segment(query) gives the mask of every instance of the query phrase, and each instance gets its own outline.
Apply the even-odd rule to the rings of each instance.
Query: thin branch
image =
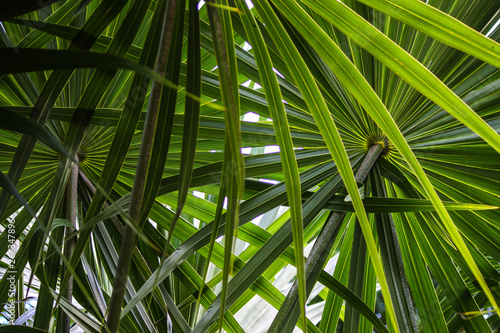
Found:
[[[322,257],[327,249],[327,246],[331,238],[334,234],[345,215],[345,212],[334,212],[324,226],[313,247],[307,259],[305,267],[306,280],[309,278],[317,263]],[[269,332],[283,332],[283,325],[290,314],[298,297],[298,282],[295,281],[289,291],[285,300],[282,304],[279,311],[272,324]],[[355,176],[357,182],[364,182],[365,179],[383,150],[381,145],[376,144],[371,146]],[[304,327],[308,323],[303,323]]]
[[[74,228],[66,227],[65,232],[65,242],[64,255],[69,261],[73,253],[76,242],[75,233],[76,235],[77,204],[78,176],[79,171],[78,162],[78,156],[75,155],[76,163],[73,163],[71,172],[68,180],[66,198],[67,205],[66,206],[66,218],[70,221]],[[61,310],[62,315],[60,328],[59,332],[66,333],[70,333],[71,323],[71,319],[65,312]],[[66,285],[66,288],[63,290],[62,295],[67,301],[71,303],[73,291],[73,277],[70,276]],[[67,268],[63,273],[63,275],[67,274],[71,274]]]
[[[162,85],[154,81],[152,86],[146,119],[144,124],[143,133],[134,183],[131,195],[131,199],[129,209],[129,213],[132,223],[138,224],[142,205],[142,199],[144,194],[147,174],[157,119],[158,112],[161,100]],[[133,252],[137,240],[137,236],[132,227],[127,224],[123,237],[116,274],[113,287],[106,324],[109,332],[116,333],[118,329],[127,280]],[[174,21],[173,18],[176,8],[176,0],[171,0],[168,4],[166,9],[157,59],[156,70],[159,74],[164,74]]]

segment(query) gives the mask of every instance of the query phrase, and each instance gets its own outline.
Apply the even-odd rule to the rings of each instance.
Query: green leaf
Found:
[[[41,2],[37,0],[4,0],[0,6],[0,21],[2,21],[36,10],[49,6],[53,3],[59,0],[50,0]]]
[[[191,182],[195,157],[196,146],[198,135],[200,116],[200,102],[191,98],[186,95],[183,129],[183,138],[182,142],[183,146],[181,157],[181,165],[178,198],[176,213],[174,220],[180,216],[184,205]],[[188,53],[187,84],[186,91],[199,97],[201,93],[201,60],[199,26],[199,15],[196,1],[190,0],[189,3],[189,36]],[[175,227],[175,221],[171,224]]]
[[[24,134],[30,135],[39,140],[56,151],[68,157],[71,161],[75,162],[74,157],[70,155],[60,142],[46,129],[34,121],[2,107],[0,107],[0,128],[9,130]]]
[[[226,134],[224,150],[223,176],[221,180],[224,184],[228,200],[227,206],[225,235],[224,239],[225,255],[221,296],[222,304],[220,309],[219,332],[222,328],[227,290],[227,287],[233,264],[231,255],[236,229],[238,225],[239,202],[244,190],[244,163],[241,151],[242,145],[240,123],[239,124],[240,108],[239,93],[237,83],[237,68],[230,12],[224,9],[228,6],[228,1],[221,1],[222,11],[217,10],[217,4],[213,1],[208,1],[207,7],[214,43],[215,52],[219,69],[221,85],[222,101],[225,108],[225,116]]]
[[[34,212],[30,207],[28,203],[19,192],[15,186],[10,179],[1,172],[0,173],[0,184],[2,188],[10,193],[17,200],[22,204],[31,215],[31,216],[35,216]]]
[[[395,299],[396,307],[402,309],[396,313],[401,332],[418,332],[416,316],[411,299],[409,286],[401,252],[401,244],[391,215],[387,214],[376,214],[375,219],[381,255],[383,261],[384,269],[388,277],[388,282],[392,297]],[[378,195],[387,195],[380,175],[376,169],[369,181],[372,185],[372,193]]]
[[[28,0],[5,1],[0,16],[14,14],[7,6],[18,4],[21,16],[0,21],[0,107],[5,120],[0,131],[1,215],[0,266],[16,265],[15,319],[23,315],[27,290],[38,297],[40,303],[22,317],[37,315],[36,325],[58,329],[58,319],[75,310],[73,326],[88,331],[101,331],[113,292],[112,281],[126,265],[117,264],[121,245],[130,244],[122,234],[131,221],[128,209],[144,199],[143,226],[134,245],[123,247],[131,253],[129,276],[123,289],[125,302],[112,301],[110,305],[123,309],[118,332],[176,331],[217,332],[219,317],[225,332],[270,331],[271,321],[284,319],[279,333],[302,329],[313,332],[347,329],[358,331],[490,332],[499,329],[500,321],[477,277],[480,273],[497,303],[500,255],[498,141],[500,126],[499,12],[497,1],[344,0],[252,1],[256,8],[243,1],[213,1],[211,6],[196,0],[172,6],[177,1],[80,1],[48,2],[44,8],[31,11]],[[36,129],[16,133],[11,113],[38,124],[73,156],[79,156],[77,251],[69,261],[61,252],[66,203],[66,178],[70,163],[68,157],[31,135]],[[155,136],[149,179],[142,198],[131,197],[139,186],[133,184],[141,150],[148,149],[140,140],[143,135]],[[356,177],[351,181],[367,151],[384,146],[369,179],[362,185]],[[298,294],[301,248],[311,249],[306,260],[307,318],[302,320]],[[163,89],[164,100],[157,129],[145,126],[147,113],[156,87]],[[241,194],[231,186],[230,162],[242,149]],[[82,306],[78,309],[47,290],[61,290],[71,274],[75,283],[72,303]],[[373,302],[376,260],[377,256],[389,287]],[[367,249],[355,258],[357,242],[352,243],[356,218],[364,219],[355,239],[366,239]],[[10,301],[8,274],[0,280],[0,309]],[[226,212],[225,196],[239,199],[239,213]],[[156,59],[170,62],[166,72],[154,68]],[[236,228],[231,245],[218,239]],[[208,15],[215,9],[220,16],[220,28]],[[163,22],[171,35],[160,41]],[[281,289],[290,283],[292,290],[285,296]],[[16,254],[9,250],[13,241],[19,248]],[[389,316],[392,302],[397,324]],[[220,51],[228,53],[222,64]],[[164,13],[168,3],[174,10]]]
[[[366,243],[363,238],[362,232],[359,223],[355,221],[353,241],[357,246],[353,248],[350,260],[350,271],[347,286],[354,293],[369,307],[374,310],[376,291],[376,277],[368,255]],[[372,328],[367,322],[366,318],[360,317],[360,313],[349,304],[346,304],[344,319],[344,326],[346,331],[357,332],[371,332]],[[390,281],[388,277],[388,284]],[[369,222],[373,223],[373,220]]]
[[[330,6],[312,0],[307,2],[316,11],[325,16],[332,23],[352,37],[361,45],[377,55],[389,68],[393,68],[424,94],[438,103],[454,116],[473,130],[489,143],[495,149],[500,152],[500,136],[490,127],[460,99],[429,71],[374,27],[369,24],[340,2],[332,1]],[[362,104],[366,106],[370,115],[384,131],[388,137],[407,161],[433,203],[447,231],[473,272],[494,307],[498,308],[493,296],[457,229],[436,192],[394,121],[380,100],[359,73],[337,47],[323,32],[318,31],[313,34],[311,30],[302,28],[301,31],[309,36],[312,41],[316,38],[314,48],[323,55],[332,68],[338,68],[339,75],[345,80],[351,84],[350,88]],[[371,241],[367,243],[379,280],[383,274],[375,256],[375,248]],[[302,13],[302,19],[295,22],[304,24],[307,20],[306,14],[297,8],[293,14]],[[368,225],[361,216],[360,221],[366,236],[368,233]],[[333,58],[332,49],[338,50],[339,57]],[[383,286],[386,295],[385,299],[389,299],[388,290]],[[322,41],[317,40],[319,36],[324,36]],[[360,89],[359,85],[364,85],[366,89]],[[360,33],[360,27],[366,28]],[[326,51],[327,43],[330,50]]]
[[[70,302],[69,302],[64,298],[58,296],[52,289],[51,291],[52,295],[55,299],[59,299],[59,303],[62,308],[69,317],[76,323],[81,327],[85,329],[86,332],[100,332],[100,328],[101,328],[100,324],[77,308]]]
[[[60,218],[54,220],[51,225],[52,230],[58,227],[65,227],[73,229],[75,229],[75,227],[71,222],[66,219],[60,219]]]
[[[363,202],[368,213],[384,213],[407,212],[432,211],[437,211],[430,200],[421,199],[401,198],[369,197],[364,197]],[[499,207],[495,206],[476,204],[449,202],[444,201],[443,204],[448,211],[459,210],[487,210],[498,209]],[[353,212],[354,208],[351,203],[345,202],[341,197],[336,196],[327,204],[327,208],[333,211],[342,211]]]
[[[429,4],[415,0],[400,0],[396,1],[384,0],[361,0],[360,2],[390,15],[390,16],[410,25],[428,35],[444,43],[467,53],[475,57],[491,64],[496,67],[500,67],[500,44],[482,34],[449,15],[440,11]]]
[[[278,144],[280,148],[280,154],[283,165],[283,170],[287,192],[288,200],[291,212],[291,219],[294,241],[295,256],[297,265],[299,289],[299,299],[301,312],[302,322],[306,323],[305,308],[306,299],[305,276],[305,264],[303,260],[303,250],[304,244],[303,237],[303,217],[301,201],[301,191],[298,166],[296,161],[290,129],[277,77],[273,70],[271,59],[264,42],[263,37],[257,27],[256,21],[251,14],[251,12],[243,1],[238,1],[237,6],[243,13],[242,17],[245,30],[249,37],[249,41],[253,46],[254,54],[257,65],[260,71],[261,83],[266,94],[266,98],[270,106],[270,114],[272,118]]]
[[[322,96],[312,76],[303,62],[298,52],[295,48],[289,46],[292,44],[288,36],[282,30],[281,24],[278,22],[276,17],[271,12],[271,8],[267,5],[259,3],[255,4],[260,14],[268,25],[268,29],[272,28],[277,30],[275,40],[282,53],[294,70],[293,74],[308,104],[310,111],[313,115],[332,156],[338,167],[348,191],[352,198],[368,247],[368,252],[373,263],[378,278],[382,288],[382,292],[385,296],[386,304],[389,317],[392,322],[396,320],[386,281],[380,260],[377,253],[375,242],[371,233],[363,204],[358,192],[358,188],[354,176],[353,172],[349,165],[343,142]],[[288,10],[287,6],[293,6],[292,11],[294,15],[306,16],[301,11],[302,9],[295,3],[288,3],[278,7],[282,10]],[[304,22],[302,18],[295,17],[294,23]],[[359,72],[354,69],[354,73],[360,76]],[[303,29],[309,32],[308,28]]]

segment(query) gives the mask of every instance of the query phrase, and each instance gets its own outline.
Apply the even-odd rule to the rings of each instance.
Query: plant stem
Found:
[[[161,99],[162,85],[154,81],[152,85],[149,104],[143,130],[143,133],[134,183],[131,194],[131,199],[129,210],[130,222],[138,226],[142,205],[142,201],[145,190],[146,179],[157,119],[157,116]],[[113,287],[106,324],[108,331],[114,333],[118,331],[122,307],[130,265],[137,238],[134,227],[127,223],[124,233]],[[168,2],[165,14],[160,42],[160,46],[157,57],[156,70],[160,74],[164,75],[168,52],[171,38],[174,19],[173,18],[176,8],[176,0],[172,0]]]
[[[73,229],[66,226],[65,233],[65,240],[64,255],[69,261],[72,256],[76,242],[75,233],[76,235],[77,204],[78,176],[79,172],[78,161],[78,156],[75,155],[76,163],[73,163],[67,186],[66,201],[66,218],[70,221],[73,226]],[[69,333],[71,326],[71,320],[69,316],[61,310],[61,322],[58,331],[64,333]],[[73,277],[70,276],[66,285],[66,288],[62,291],[62,295],[67,301],[71,303],[73,290]],[[71,274],[69,270],[66,268],[63,274]]]
[[[306,280],[309,278],[319,260],[325,255],[325,249],[328,253],[327,245],[328,245],[338,226],[344,217],[346,212],[333,212],[332,214],[324,226],[313,247],[306,261],[305,268]],[[283,326],[285,323],[286,319],[291,313],[298,297],[298,284],[296,280],[290,289],[286,298],[282,304],[279,311],[272,324],[269,332],[283,332]],[[370,171],[383,150],[381,145],[376,144],[371,146],[355,176],[356,181],[360,183],[364,181]],[[305,328],[307,323],[303,323],[303,327]]]

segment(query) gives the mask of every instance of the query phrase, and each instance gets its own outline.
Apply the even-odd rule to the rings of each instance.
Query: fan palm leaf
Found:
[[[5,325],[0,330],[114,332],[268,332],[337,332],[496,331],[500,326],[499,313],[500,129],[500,3],[492,0],[449,1],[379,0],[165,1],[50,1],[43,4],[25,0],[0,4],[0,172],[1,258],[0,302]]]

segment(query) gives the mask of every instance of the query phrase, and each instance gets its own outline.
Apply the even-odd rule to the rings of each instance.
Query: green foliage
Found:
[[[64,313],[75,330],[90,332],[251,332],[303,330],[309,332],[457,332],[486,332],[499,330],[500,207],[500,6],[496,0],[445,1],[393,0],[251,0],[222,1],[68,0],[64,1],[8,1],[0,6],[0,232],[0,301],[3,317],[0,332],[64,332]],[[76,206],[68,197],[76,191],[68,180],[76,160],[78,177]],[[71,212],[78,212],[74,228]]]

